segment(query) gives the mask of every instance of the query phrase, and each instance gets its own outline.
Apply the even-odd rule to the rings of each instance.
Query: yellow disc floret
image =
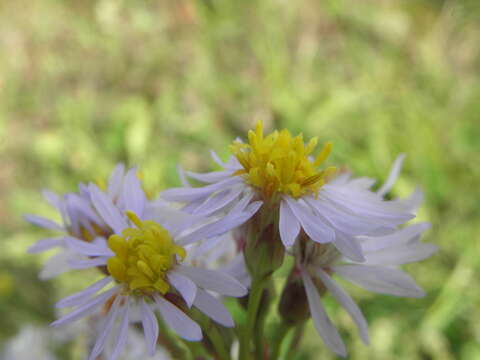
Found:
[[[107,269],[114,279],[128,286],[128,291],[137,291],[145,293],[159,292],[164,294],[169,290],[170,286],[166,280],[166,274],[177,261],[177,255],[183,259],[186,255],[184,248],[175,244],[168,231],[157,223],[151,220],[141,221],[133,212],[128,211],[127,216],[137,227],[127,228],[122,231],[122,235],[111,235],[108,240],[108,246],[116,254],[107,261]]]
[[[261,191],[264,197],[268,198],[278,192],[297,198],[309,192],[316,194],[323,185],[328,177],[335,173],[335,167],[328,167],[323,170],[317,170],[331,152],[332,144],[327,142],[318,156],[314,159],[309,158],[317,144],[318,139],[314,137],[305,145],[302,135],[293,137],[288,130],[276,131],[266,136],[263,135],[263,127],[262,122],[258,122],[255,131],[250,130],[248,134],[249,143],[234,142],[230,148],[232,152],[243,168],[234,174],[243,176],[247,182]]]

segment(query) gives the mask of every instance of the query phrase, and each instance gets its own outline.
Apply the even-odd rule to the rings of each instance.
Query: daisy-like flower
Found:
[[[299,241],[295,247],[296,265],[295,271],[299,273],[304,286],[311,316],[317,331],[327,346],[336,353],[342,356],[346,356],[347,352],[344,344],[337,330],[331,322],[322,304],[320,295],[327,290],[349,314],[359,329],[361,339],[365,344],[369,344],[368,325],[361,311],[354,301],[340,285],[333,280],[332,275],[336,274],[350,282],[373,292],[395,296],[419,298],[424,296],[424,292],[411,277],[399,269],[400,265],[422,260],[430,256],[438,250],[434,244],[420,243],[419,239],[422,233],[431,226],[427,223],[418,223],[382,236],[364,236],[356,238],[365,255],[365,261],[361,263],[350,261],[341,255],[337,249],[330,244],[319,244],[303,240]]]
[[[202,329],[184,313],[193,306],[215,321],[225,326],[234,326],[233,320],[224,305],[211,292],[226,296],[240,297],[246,295],[247,290],[238,280],[222,272],[185,265],[182,260],[187,257],[186,245],[199,240],[215,238],[222,235],[237,225],[237,221],[211,221],[176,210],[161,201],[149,202],[137,178],[124,189],[121,206],[92,183],[88,188],[89,196],[96,211],[103,220],[114,232],[106,242],[88,243],[78,240],[68,242],[70,249],[89,257],[76,267],[104,267],[107,276],[80,292],[59,301],[58,307],[76,307],[73,311],[54,322],[52,326],[59,326],[79,319],[103,308],[106,313],[104,325],[91,352],[89,359],[94,359],[101,354],[114,330],[116,322],[120,322],[109,359],[116,359],[126,342],[132,308],[139,308],[142,316],[142,323],[149,353],[154,354],[159,330],[154,311],[158,311],[167,325],[180,336],[193,342],[202,339]],[[258,209],[258,205],[250,204],[240,211],[240,219],[249,218],[251,211]]]
[[[354,236],[381,234],[392,230],[414,217],[411,211],[411,203],[417,201],[418,194],[414,194],[410,199],[389,201],[383,199],[383,195],[388,191],[397,176],[403,159],[399,158],[395,164],[388,180],[376,193],[370,189],[374,182],[367,178],[350,179],[348,175],[333,177],[336,171],[334,167],[320,168],[331,152],[332,145],[328,142],[314,159],[312,155],[317,144],[317,138],[313,138],[306,145],[301,135],[294,137],[286,130],[276,131],[264,136],[262,123],[258,122],[255,131],[248,131],[248,144],[237,140],[230,147],[232,154],[228,162],[224,163],[212,152],[213,158],[224,170],[201,174],[187,171],[181,173],[185,187],[166,190],[160,196],[166,200],[187,204],[185,210],[193,214],[217,215],[232,207],[238,202],[262,202],[262,210],[272,213],[274,223],[278,223],[281,241],[288,248],[293,246],[302,229],[316,243],[331,243],[343,254],[354,261],[364,261],[364,255]],[[199,187],[191,187],[188,182],[188,178],[198,181],[207,185]]]
[[[68,193],[60,196],[46,189],[43,193],[45,198],[59,213],[62,219],[62,225],[50,219],[34,215],[25,215],[24,218],[29,222],[40,227],[58,232],[58,236],[45,238],[41,239],[28,249],[29,253],[39,253],[56,248],[60,250],[47,261],[39,275],[40,279],[48,279],[57,275],[70,269],[70,263],[84,258],[77,253],[69,249],[67,245],[68,241],[81,241],[87,243],[97,243],[101,239],[109,236],[113,232],[98,215],[94,209],[88,197],[84,192],[76,193]]]

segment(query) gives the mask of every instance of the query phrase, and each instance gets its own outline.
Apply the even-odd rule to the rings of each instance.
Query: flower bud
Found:
[[[247,225],[248,229],[248,237],[244,252],[245,262],[252,278],[262,279],[269,276],[282,265],[285,251],[284,247],[280,239],[278,229],[271,223],[261,230],[259,232],[253,224]]]
[[[300,273],[298,269],[294,267],[288,278],[285,286],[282,292],[279,304],[278,309],[280,315],[286,323],[293,326],[306,321],[310,316],[309,306],[303,282],[302,281]],[[325,286],[322,283],[314,282],[321,296],[325,294],[326,290]]]

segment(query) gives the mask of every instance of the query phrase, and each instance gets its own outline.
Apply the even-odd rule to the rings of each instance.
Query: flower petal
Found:
[[[142,323],[147,344],[147,350],[150,356],[152,356],[155,354],[157,342],[159,331],[158,322],[152,310],[149,305],[145,303],[144,299],[142,299],[141,303]]]
[[[377,194],[382,197],[388,193],[393,186],[397,179],[401,170],[406,154],[400,154],[396,159],[393,164],[391,170],[387,179],[383,185],[377,190]]]
[[[38,240],[33,246],[29,247],[28,252],[34,254],[32,253],[37,253],[49,250],[56,247],[61,247],[63,244],[63,238],[46,238]]]
[[[280,237],[285,247],[293,246],[298,235],[300,231],[300,224],[299,222],[290,208],[287,202],[283,200],[280,205],[279,225]]]
[[[429,257],[439,250],[436,245],[428,243],[415,243],[402,246],[394,247],[389,248],[373,252],[366,253],[366,262],[371,265],[376,265],[395,266],[420,261]]]
[[[108,182],[107,193],[109,197],[113,199],[114,198],[119,195],[122,186],[123,180],[125,173],[125,165],[122,163],[118,163],[112,172]]]
[[[200,214],[204,216],[208,216],[224,208],[230,204],[237,199],[243,190],[240,186],[236,188],[228,189],[218,193],[213,196],[208,198],[205,202],[196,208],[192,213],[195,214]]]
[[[186,175],[191,178],[204,183],[216,183],[225,179],[231,177],[231,171],[218,171],[203,173],[199,173],[188,171],[186,171]]]
[[[113,294],[119,290],[119,285],[100,294],[93,298],[89,301],[71,312],[63,316],[59,319],[51,323],[51,326],[55,327],[75,321],[90,314],[94,312],[98,306],[106,302]]]
[[[411,239],[421,234],[430,228],[432,224],[425,222],[421,222],[423,223],[418,223],[405,227],[390,234],[382,236],[373,236],[365,237],[362,243],[362,247],[365,252],[376,251],[388,248],[407,244]]]
[[[124,306],[120,315],[121,321],[119,332],[117,336],[117,340],[112,353],[108,359],[111,360],[116,360],[123,349],[125,345],[127,338],[128,333],[129,317],[129,302],[128,299]]]
[[[300,223],[302,227],[307,234],[313,241],[321,243],[326,243],[331,242],[335,239],[335,234],[332,228],[327,225],[317,216],[312,213],[302,204],[291,198],[286,195],[285,199],[293,213],[297,219]]]
[[[315,268],[316,274],[321,279],[323,283],[326,287],[336,299],[345,309],[350,315],[356,324],[359,330],[361,339],[364,343],[368,345],[369,343],[368,325],[361,311],[357,305],[350,296],[346,293],[342,287],[332,280],[330,276],[320,268]]]
[[[190,202],[203,197],[206,195],[209,195],[221,190],[226,189],[230,187],[235,184],[239,183],[243,180],[239,177],[231,177],[214,184],[196,188],[174,188],[163,191],[159,196],[164,199],[169,201],[184,202]]]
[[[187,277],[179,273],[174,271],[170,271],[167,275],[169,281],[178,291],[181,295],[189,307],[191,307],[196,295],[197,287],[195,283]]]
[[[343,277],[347,280],[372,292],[405,297],[413,297],[417,298],[425,295],[424,291],[416,285],[415,281],[407,274],[399,270],[382,266],[366,265],[341,265],[331,267],[337,274]]]
[[[234,323],[233,319],[228,311],[221,301],[207,292],[201,289],[197,289],[197,293],[193,304],[202,312],[209,317],[218,323],[226,327],[233,327]]]
[[[97,244],[90,242],[83,241],[73,237],[67,236],[64,239],[69,248],[81,254],[89,256],[96,256],[94,257],[103,256],[109,257],[115,254],[104,244]]]
[[[177,271],[188,277],[200,287],[216,292],[220,294],[235,297],[241,297],[247,295],[247,289],[237,280],[229,275],[218,271],[207,269],[182,265],[178,265],[176,268]]]
[[[147,201],[146,196],[141,183],[136,174],[137,174],[138,169],[135,167],[128,171],[125,177],[124,181],[123,190],[123,195],[122,193],[125,209],[125,211],[132,211],[136,214],[141,218],[143,217],[144,208]]]
[[[95,360],[101,353],[105,347],[106,341],[112,332],[113,326],[117,317],[120,306],[121,301],[123,298],[123,296],[116,296],[114,301],[108,312],[105,322],[101,331],[99,335],[97,336],[95,344],[89,356],[88,360]]]
[[[53,221],[44,217],[33,215],[24,215],[24,219],[34,225],[44,228],[54,230],[65,231],[64,227]]]
[[[113,204],[112,200],[105,195],[96,185],[90,183],[89,190],[91,195],[91,199],[94,206],[107,225],[111,227],[116,233],[121,233],[124,228],[128,227],[127,223],[124,217],[121,213],[119,209]]]
[[[198,341],[202,339],[202,332],[200,328],[197,323],[192,320],[177,307],[159,295],[155,294],[154,296],[155,302],[163,318],[170,328],[183,338],[190,341]]]
[[[73,269],[85,269],[95,267],[102,266],[107,264],[107,259],[103,257],[97,257],[99,258],[87,259],[71,259],[68,261],[68,265]]]
[[[42,194],[46,201],[52,206],[59,210],[60,210],[62,201],[59,195],[58,195],[52,191],[45,189],[42,192]]]
[[[354,237],[349,235],[343,234],[337,230],[335,239],[333,242],[334,246],[345,256],[350,259],[357,262],[365,262],[365,257],[364,255],[358,239]]]
[[[308,273],[302,269],[301,274],[306,292],[311,315],[316,329],[319,334],[327,346],[333,351],[339,355],[345,357],[347,354],[346,348],[336,328],[334,327],[321,303],[320,297]]]
[[[57,302],[55,306],[59,308],[83,305],[82,304],[86,301],[94,294],[102,289],[112,281],[112,277],[108,276],[108,277],[102,279],[98,281],[92,285],[81,291],[67,297]]]
[[[253,216],[260,206],[259,202],[249,204],[253,207],[247,207],[247,210],[234,213],[230,212],[227,216],[201,227],[188,234],[182,236],[175,241],[179,244],[183,246],[202,240],[206,240],[223,234],[241,225]]]

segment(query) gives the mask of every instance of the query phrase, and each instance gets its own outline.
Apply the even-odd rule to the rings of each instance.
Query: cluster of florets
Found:
[[[165,335],[159,330],[169,328],[181,338],[190,341],[199,341],[206,335],[202,354],[221,359],[278,359],[281,342],[287,332],[311,318],[324,343],[337,354],[346,356],[346,347],[322,305],[321,297],[330,294],[344,307],[358,327],[362,341],[369,343],[367,323],[359,308],[343,288],[333,280],[337,275],[370,291],[398,296],[419,297],[424,293],[408,275],[399,269],[399,265],[424,259],[436,251],[436,246],[419,242],[420,235],[430,226],[427,222],[404,225],[414,217],[423,195],[418,189],[407,199],[386,200],[385,196],[391,189],[401,168],[403,155],[397,159],[387,180],[377,191],[372,190],[375,181],[367,178],[352,178],[350,173],[324,165],[332,149],[330,142],[313,158],[317,137],[305,143],[301,135],[294,137],[286,129],[264,136],[262,123],[258,123],[256,129],[248,133],[248,144],[237,140],[230,147],[233,156],[225,163],[212,154],[221,170],[203,174],[180,170],[183,187],[164,190],[155,199],[145,191],[136,168],[126,170],[122,163],[115,168],[106,186],[80,184],[78,192],[59,196],[46,190],[45,198],[60,212],[62,224],[31,214],[25,218],[36,225],[59,232],[58,237],[39,240],[29,251],[38,252],[58,247],[58,252],[46,265],[40,277],[49,278],[71,269],[98,269],[102,277],[87,288],[58,302],[57,308],[75,308],[54,322],[53,326],[63,325],[95,313],[100,314],[102,325],[90,352],[91,360],[102,354],[109,359],[117,359],[128,345],[127,333],[136,331],[135,323],[141,324],[145,336],[146,352],[153,356]],[[293,257],[290,273],[280,292],[278,330],[272,337],[263,332],[269,304],[273,302],[269,289],[286,256]],[[232,340],[235,334],[218,331],[223,327],[235,327],[235,322],[224,304],[224,297],[239,297],[247,314],[236,332],[239,341]],[[239,352],[233,351],[238,341]],[[191,180],[200,185],[192,187]]]

